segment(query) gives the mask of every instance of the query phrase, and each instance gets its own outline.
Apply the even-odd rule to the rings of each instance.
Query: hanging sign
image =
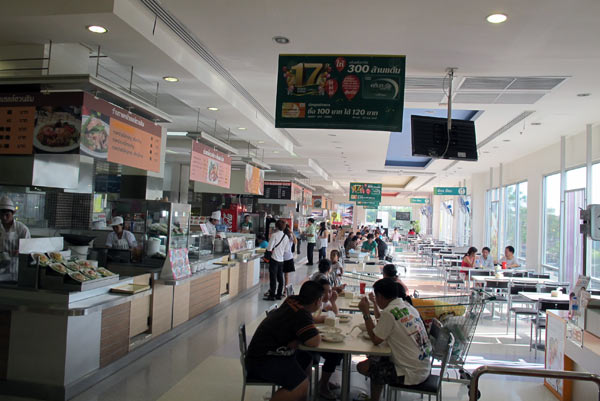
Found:
[[[264,195],[264,171],[258,168],[248,164],[246,164],[245,177],[245,192],[256,195]]]
[[[303,204],[306,205],[311,205],[312,203],[313,192],[310,190],[306,188],[303,188]]]
[[[381,203],[382,184],[366,183],[350,183],[349,200],[354,201],[364,201],[372,203]]]
[[[429,198],[410,198],[410,203],[413,204],[429,204]]]
[[[391,131],[401,131],[404,105],[405,67],[405,56],[351,55],[280,55],[279,59],[276,108],[276,128],[304,128],[349,129]]]
[[[190,169],[190,178],[191,180],[226,188],[230,188],[231,166],[231,157],[223,153],[203,144],[197,142],[193,142],[192,147]]]
[[[452,195],[456,196],[461,195],[466,195],[467,191],[466,187],[434,187],[434,195]]]
[[[291,200],[292,194],[292,183],[288,181],[265,181],[264,186],[264,198],[268,199]]]

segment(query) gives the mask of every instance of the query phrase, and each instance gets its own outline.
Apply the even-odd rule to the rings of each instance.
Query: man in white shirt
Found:
[[[278,220],[276,223],[276,231],[271,235],[267,249],[267,251],[271,251],[271,255],[269,263],[269,274],[270,286],[269,293],[265,300],[272,301],[276,299],[278,300],[282,299],[282,296],[284,284],[283,267],[285,250],[289,248],[289,237],[284,232],[287,223],[283,220]]]
[[[207,232],[208,230],[208,235],[215,236],[216,236],[216,226],[217,220],[211,217],[206,224]]]
[[[122,216],[117,216],[112,219],[111,224],[113,232],[109,233],[106,240],[106,247],[119,250],[131,250],[137,247],[137,242],[134,234],[127,230],[124,230],[123,227],[124,222]]]
[[[499,261],[499,265],[506,261],[506,268],[516,268],[520,267],[520,265],[517,261],[514,255],[515,249],[510,245],[505,248],[505,256]]]
[[[381,311],[380,318],[376,326],[371,318],[369,300],[365,297],[359,302],[359,308],[363,314],[367,331],[372,342],[376,345],[386,341],[391,349],[392,357],[372,357],[357,364],[357,370],[362,374],[371,378],[371,401],[378,401],[380,397],[384,384],[399,385],[417,385],[425,381],[429,377],[431,366],[430,356],[432,348],[426,330],[418,312],[411,305],[397,297],[397,290],[396,283],[389,279],[380,279],[373,286],[376,302]]]
[[[494,263],[493,259],[490,255],[491,251],[489,247],[485,247],[482,249],[482,253],[479,259],[479,267],[483,269],[493,269],[494,267]]]

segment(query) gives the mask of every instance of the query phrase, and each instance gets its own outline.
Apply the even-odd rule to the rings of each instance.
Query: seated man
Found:
[[[362,252],[366,252],[370,254],[374,254],[376,249],[377,249],[377,244],[374,240],[374,235],[372,234],[368,234],[367,239],[367,241],[362,243],[361,250]]]
[[[309,386],[307,377],[311,367],[312,357],[309,353],[295,350],[300,342],[313,348],[320,344],[321,338],[311,314],[321,309],[323,292],[323,286],[315,282],[310,281],[303,283],[298,296],[287,297],[283,304],[264,319],[257,329],[249,345],[245,362],[247,370],[248,377],[274,383],[282,388],[273,395],[272,401],[306,401]]]
[[[329,353],[321,352],[320,355],[324,360],[321,376],[319,383],[319,394],[322,399],[335,400],[336,396],[331,390],[340,387],[329,383],[330,379],[336,368],[340,363],[343,358],[343,354],[339,353]],[[316,324],[323,324],[328,317],[335,317],[339,312],[336,302],[337,298],[337,292],[333,290],[328,280],[321,277],[315,281],[324,287],[324,293],[322,299],[322,309],[313,313],[313,319]]]
[[[501,258],[499,262],[497,263],[501,264],[506,261],[506,267],[509,268],[515,268],[520,267],[520,265],[517,261],[514,255],[515,249],[511,246],[507,246],[505,249],[505,256]]]
[[[397,298],[397,284],[389,279],[381,279],[376,282],[373,287],[376,302],[381,311],[381,316],[376,326],[371,318],[369,300],[364,296],[359,303],[359,308],[363,315],[370,339],[376,346],[386,340],[391,349],[392,357],[370,357],[357,365],[357,370],[362,374],[371,378],[371,401],[378,401],[384,384],[397,385],[416,385],[425,381],[429,377],[431,366],[430,356],[432,348],[425,328],[418,312],[409,304],[401,299]]]
[[[314,272],[310,277],[310,280],[317,282],[321,279],[326,279],[333,287],[335,284],[334,280],[332,280],[331,269],[331,261],[328,259],[321,259],[318,264],[318,271]]]
[[[481,255],[478,259],[478,263],[477,264],[483,269],[492,269],[494,268],[494,264],[493,259],[490,255],[491,251],[489,247],[483,247]]]

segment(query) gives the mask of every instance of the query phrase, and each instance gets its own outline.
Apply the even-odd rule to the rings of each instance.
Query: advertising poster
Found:
[[[304,188],[303,191],[303,204],[306,205],[312,205],[312,201],[313,193],[312,191],[306,188]]]
[[[246,164],[245,175],[245,192],[256,195],[264,195],[264,171],[258,168],[248,164]]]
[[[191,180],[226,188],[230,188],[231,166],[231,157],[223,153],[203,144],[197,142],[193,142],[191,155],[190,176]]]
[[[405,69],[405,56],[351,55],[279,55],[276,112],[276,128],[310,128],[376,130],[385,131],[401,131],[404,105]]]
[[[35,93],[12,93],[0,94],[0,154],[25,155],[36,153],[79,153],[79,149],[81,126],[81,115],[82,93],[53,93],[49,94]]]
[[[324,197],[320,196],[313,196],[312,199],[312,207],[315,208],[324,208]]]
[[[349,200],[353,201],[362,202],[366,202],[371,204],[376,203],[380,203],[382,194],[382,184],[368,183],[350,183]]]
[[[339,210],[341,210],[342,225],[345,226],[351,226],[353,223],[353,219],[354,205],[350,204],[341,204]]]
[[[188,248],[182,248],[180,249],[169,249],[169,258],[174,281],[175,280],[187,277],[191,275],[191,270],[189,262],[188,253]]]
[[[566,322],[554,314],[548,313],[547,316],[546,342],[545,363],[545,369],[554,370],[570,370],[570,367],[565,360],[565,348]],[[546,387],[550,389],[559,400],[569,400],[571,391],[570,382],[562,379],[550,378],[545,378],[544,381]]]

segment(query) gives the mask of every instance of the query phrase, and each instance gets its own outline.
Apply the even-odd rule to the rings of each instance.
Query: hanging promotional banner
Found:
[[[466,187],[434,187],[434,195],[451,195],[455,196],[462,195],[466,195],[467,191]]]
[[[351,55],[279,55],[276,112],[276,128],[309,128],[401,131],[404,105],[405,69],[405,56]]]
[[[160,172],[161,152],[161,127],[153,122],[103,100],[86,93],[84,97],[82,111],[81,142],[80,146],[81,152],[100,159],[105,159],[111,162],[149,171]]]
[[[303,200],[303,188],[297,184],[293,183],[292,182],[291,193],[291,200],[301,203]]]
[[[230,188],[231,166],[231,157],[223,153],[203,144],[194,141],[192,147],[190,169],[190,178],[191,180],[226,188]]]
[[[342,225],[345,226],[351,226],[353,223],[353,219],[354,205],[350,204],[341,204],[338,209],[341,213],[342,219]]]
[[[429,204],[429,198],[410,198],[410,203],[413,204]]]
[[[366,183],[350,183],[349,200],[354,201],[363,201],[373,203],[381,203],[382,188],[382,184]]]
[[[258,168],[248,164],[246,164],[245,175],[245,192],[256,195],[264,195],[264,171]]]

